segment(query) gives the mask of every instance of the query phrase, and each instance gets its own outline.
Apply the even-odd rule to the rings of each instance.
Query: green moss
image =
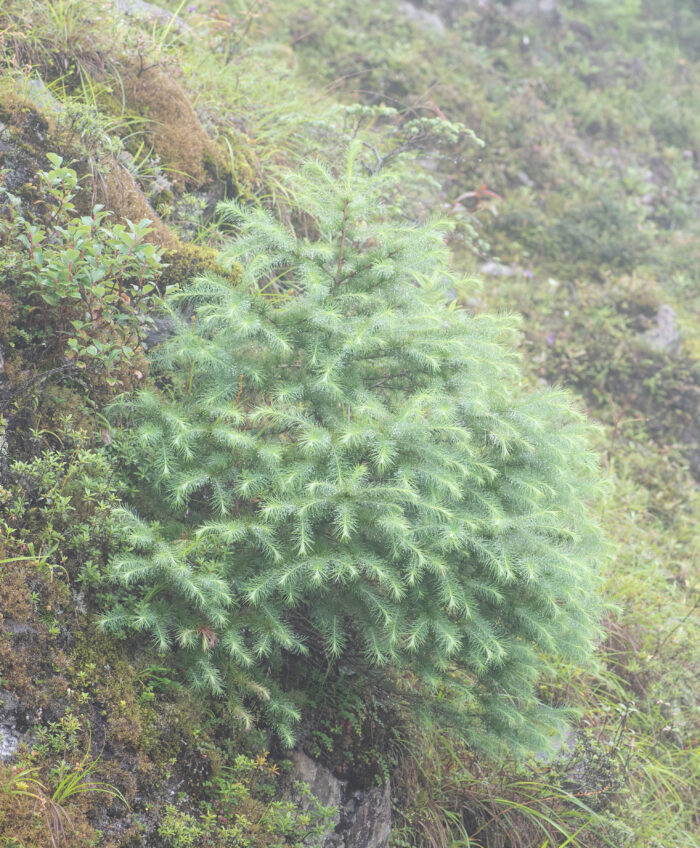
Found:
[[[187,243],[175,250],[167,252],[164,257],[164,261],[167,266],[162,277],[162,283],[166,286],[179,286],[183,285],[196,276],[212,272],[234,284],[240,282],[241,270],[237,264],[228,270],[220,264],[218,252],[212,248],[191,243]]]
[[[120,75],[128,110],[146,119],[145,132],[156,152],[169,170],[169,177],[180,192],[186,187],[197,187],[207,182],[223,162],[220,152],[201,124],[186,92],[178,82],[172,71],[168,72],[156,65],[144,71],[127,63],[121,69]]]

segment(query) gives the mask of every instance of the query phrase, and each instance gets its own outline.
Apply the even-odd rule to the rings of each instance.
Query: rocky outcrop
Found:
[[[560,17],[560,4],[559,0],[517,0],[514,6],[515,11],[521,15],[528,15],[537,14],[543,17],[558,20]]]
[[[10,761],[16,752],[24,734],[20,731],[21,719],[20,715],[21,707],[18,699],[9,692],[0,690],[0,763]]]
[[[52,93],[41,78],[35,77],[28,80],[25,89],[27,98],[35,105],[40,112],[51,117],[57,117],[61,115],[65,112],[65,107]]]
[[[308,807],[309,802],[293,786],[297,781],[308,784],[312,794],[324,806],[337,807],[337,813],[334,819],[334,830],[323,839],[322,848],[386,848],[391,832],[391,792],[389,783],[364,789],[354,788],[348,782],[336,778],[329,770],[300,751],[292,754],[293,767],[288,779],[286,794],[288,798],[303,807]]]
[[[408,18],[420,28],[430,30],[437,32],[444,32],[446,28],[444,23],[440,17],[435,13],[417,6],[407,0],[403,0],[399,5],[400,9]]]
[[[165,26],[170,26],[173,30],[179,34],[190,34],[194,31],[179,16],[148,2],[144,0],[114,0],[114,4],[119,11],[125,14],[135,16],[139,16],[158,23]]]
[[[653,349],[665,352],[672,356],[678,356],[681,351],[681,342],[677,316],[675,311],[669,304],[664,304],[659,307],[655,325],[644,334],[643,338]]]

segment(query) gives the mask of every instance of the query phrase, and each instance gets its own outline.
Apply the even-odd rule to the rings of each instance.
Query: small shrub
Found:
[[[122,523],[117,518],[119,495],[113,476],[114,471],[104,450],[93,448],[89,433],[74,427],[69,417],[60,427],[61,449],[40,449],[33,458],[11,461],[0,491],[0,526],[6,550],[24,559],[34,558],[39,568],[53,573],[57,570],[91,590],[97,589],[103,581],[104,568],[108,557],[117,550],[122,538]],[[52,441],[58,437],[53,433],[35,433],[40,446],[46,436]]]
[[[334,808],[323,807],[309,791],[308,785],[298,783],[294,786],[300,798],[299,804],[277,798],[279,788],[277,784],[278,767],[263,754],[254,759],[241,755],[237,756],[233,765],[208,784],[213,800],[203,804],[202,815],[196,816],[179,810],[173,805],[167,806],[158,828],[158,834],[165,848],[271,848],[318,846],[321,838],[328,829],[336,812]]]
[[[235,713],[251,718],[239,698],[256,692],[273,726],[289,744],[295,711],[271,689],[289,655],[305,656],[311,664],[380,665],[412,672],[435,704],[453,706],[452,716],[476,745],[503,738],[515,746],[544,745],[555,715],[535,697],[533,689],[543,653],[586,656],[596,631],[595,570],[600,545],[597,531],[586,514],[585,499],[595,493],[594,459],[585,448],[588,425],[561,391],[525,393],[510,345],[512,326],[507,320],[472,316],[445,301],[450,279],[441,229],[387,221],[378,205],[387,177],[363,178],[351,156],[344,179],[336,180],[320,165],[309,165],[299,191],[319,235],[299,239],[261,210],[225,207],[241,234],[224,256],[245,269],[237,286],[209,273],[168,298],[174,333],[155,359],[164,391],[147,390],[116,405],[142,485],[143,507],[154,522],[124,513],[132,552],[114,560],[114,577],[124,588],[123,603],[102,619],[105,628],[146,632],[162,652],[175,651],[195,689],[229,697]]]
[[[160,267],[161,252],[146,240],[150,222],[109,224],[109,212],[97,205],[90,216],[77,216],[74,200],[78,185],[76,172],[63,164],[61,157],[49,153],[52,169],[38,175],[46,195],[40,219],[25,218],[19,199],[4,192],[9,219],[0,220],[0,234],[5,241],[16,240],[24,247],[16,285],[25,297],[21,324],[25,338],[40,340],[57,354],[65,356],[80,368],[106,372],[108,383],[117,384],[115,372],[132,356],[151,320],[147,311],[157,293],[156,285]]]

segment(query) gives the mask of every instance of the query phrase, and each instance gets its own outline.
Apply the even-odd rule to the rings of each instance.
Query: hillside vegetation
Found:
[[[692,848],[699,845],[698,562],[700,199],[700,7],[697,0],[424,0],[284,0],[159,0],[0,0],[0,736],[0,845],[5,847],[380,848]]]

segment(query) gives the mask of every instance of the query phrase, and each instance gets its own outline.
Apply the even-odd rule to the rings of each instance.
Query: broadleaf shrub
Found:
[[[223,211],[238,233],[222,260],[244,268],[239,285],[208,273],[166,297],[174,332],[154,356],[160,386],[123,399],[113,408],[143,484],[142,518],[127,513],[131,551],[113,562],[114,578],[125,587],[123,603],[102,619],[104,627],[148,632],[162,651],[174,650],[197,688],[232,698],[235,711],[249,718],[241,692],[259,693],[272,720],[288,742],[294,709],[270,688],[290,654],[318,664],[380,665],[410,676],[430,698],[459,708],[465,733],[477,744],[493,737],[528,747],[542,744],[554,713],[535,697],[538,668],[544,655],[587,656],[597,629],[596,570],[602,543],[586,508],[597,487],[596,461],[587,447],[590,426],[562,390],[527,391],[520,376],[511,319],[470,314],[447,301],[452,279],[440,224],[415,226],[382,214],[388,176],[367,177],[350,154],[345,175],[338,179],[319,163],[310,163],[299,180],[298,194],[317,231],[298,237],[262,210],[227,204]]]
[[[147,241],[150,221],[115,223],[103,207],[97,204],[90,215],[79,215],[74,202],[78,188],[78,176],[57,154],[47,154],[52,168],[37,175],[43,195],[38,215],[29,215],[21,201],[0,186],[0,198],[5,204],[6,217],[0,217],[0,237],[7,242],[18,241],[22,249],[17,289],[23,300],[24,324],[34,332],[23,332],[32,341],[40,340],[80,368],[106,373],[109,385],[117,385],[119,381],[115,374],[133,355],[152,323],[148,310],[158,296],[157,283],[161,268],[162,251]]]

